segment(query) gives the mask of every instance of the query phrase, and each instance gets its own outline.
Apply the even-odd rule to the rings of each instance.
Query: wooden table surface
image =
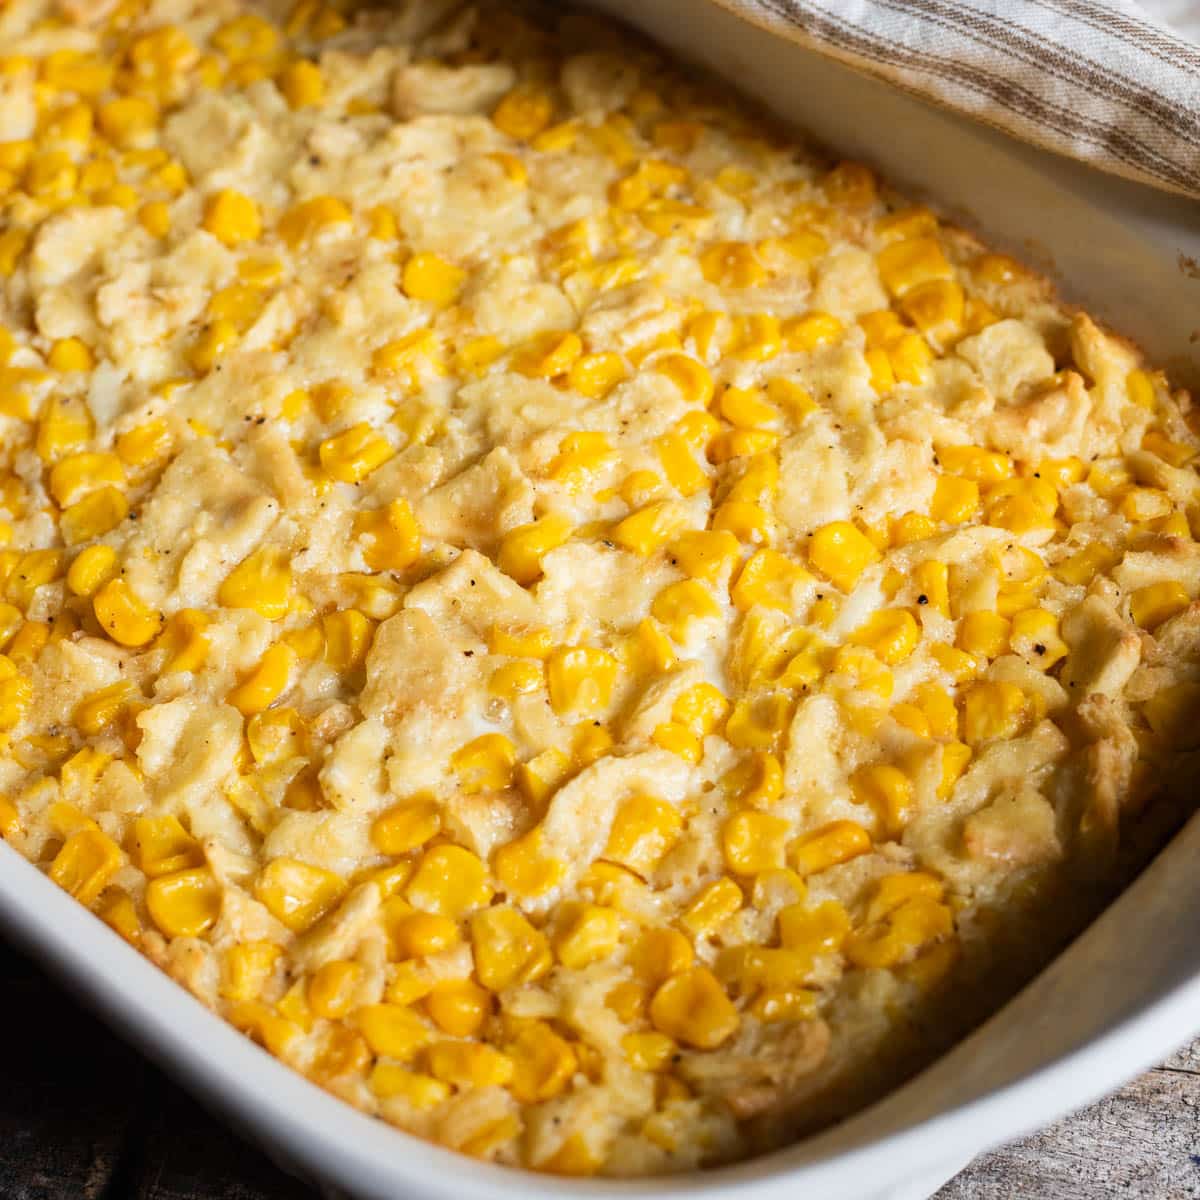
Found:
[[[295,1181],[211,1116],[72,1000],[27,959],[0,944],[0,1200],[316,1200],[316,1193]],[[1111,1097],[1037,1135],[979,1158],[937,1194],[938,1200],[1200,1200],[1200,1046],[1198,1042]]]

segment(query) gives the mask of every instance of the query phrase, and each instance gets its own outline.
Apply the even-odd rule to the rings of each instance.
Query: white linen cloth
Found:
[[[1178,0],[980,0],[714,0],[742,18],[927,99],[1025,140],[1115,174],[1185,195],[1200,197],[1200,47],[1185,34],[1200,31],[1200,4]]]

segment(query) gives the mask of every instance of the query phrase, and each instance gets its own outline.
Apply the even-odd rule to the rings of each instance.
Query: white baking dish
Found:
[[[604,1194],[646,1198],[679,1193],[755,1200],[804,1194],[827,1200],[899,1200],[925,1195],[973,1155],[1098,1097],[1200,1032],[1200,871],[1200,818],[1193,820],[1114,906],[996,1017],[910,1084],[841,1126],[778,1153],[732,1168],[672,1179],[613,1183],[556,1179],[481,1164],[410,1137],[351,1109],[288,1070],[205,1009],[5,845],[0,845],[0,924],[137,1044],[290,1168],[363,1200],[531,1200]],[[780,41],[701,0],[603,0],[602,5],[722,72],[825,141],[869,162],[1058,277],[1064,292],[1139,341],[1182,382],[1200,379],[1191,341],[1200,322],[1200,281],[1184,267],[1200,257],[1200,207],[1101,177],[961,121]],[[1038,248],[1054,246],[1053,262]]]

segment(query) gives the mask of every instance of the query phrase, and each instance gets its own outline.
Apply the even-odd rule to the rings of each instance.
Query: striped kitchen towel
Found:
[[[1200,197],[1200,47],[1183,32],[1200,26],[1199,4],[1175,0],[975,0],[717,0],[740,17],[925,98],[1021,138],[1115,174],[1178,193]],[[1160,5],[1171,27],[1147,10]]]

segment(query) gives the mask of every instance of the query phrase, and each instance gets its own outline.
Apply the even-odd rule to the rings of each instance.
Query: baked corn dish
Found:
[[[496,1162],[567,1174],[649,1174],[727,1162],[783,1143],[874,1100],[996,1006],[1080,927],[1185,811],[1200,708],[1200,447],[1189,399],[1126,343],[1057,301],[1045,280],[889,191],[861,164],[831,164],[651,46],[583,14],[437,1],[369,9],[320,0],[10,0],[0,12],[0,831],[6,841],[225,1019],[324,1089],[406,1131]]]

